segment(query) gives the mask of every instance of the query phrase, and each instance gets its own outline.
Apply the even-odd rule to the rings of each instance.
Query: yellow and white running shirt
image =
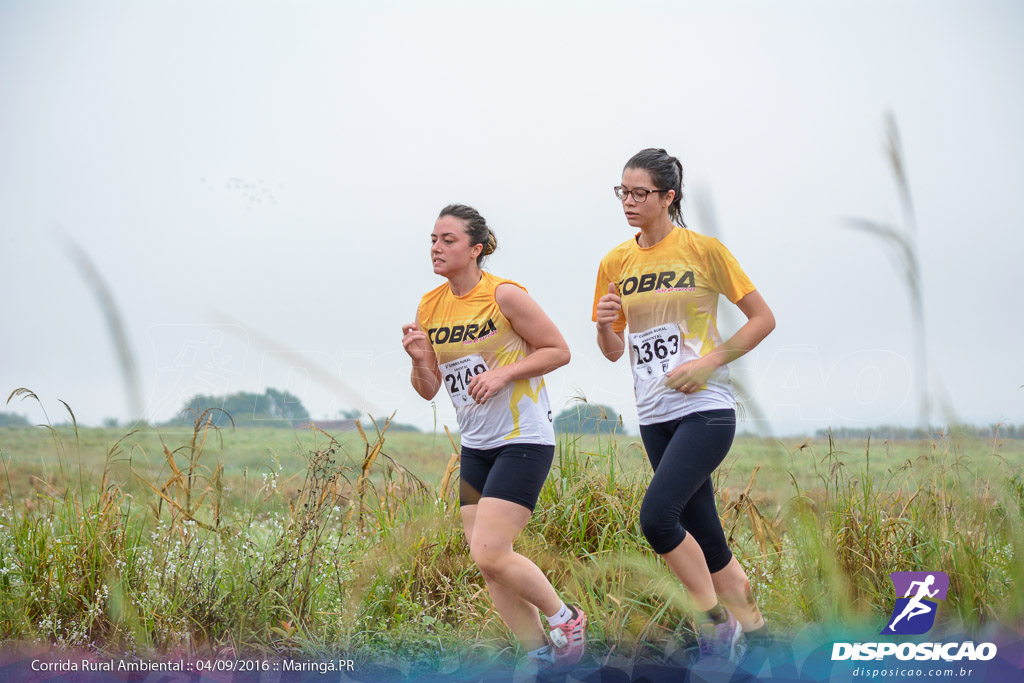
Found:
[[[717,369],[701,389],[689,395],[665,386],[665,375],[677,366],[706,354],[722,343],[716,323],[719,293],[735,303],[756,289],[730,252],[716,239],[677,227],[653,247],[640,247],[635,237],[615,247],[601,260],[595,290],[593,318],[596,322],[596,304],[608,291],[609,283],[616,283],[622,303],[620,318],[612,324],[615,331],[629,330],[626,341],[633,373],[639,424],[646,425],[669,421],[697,411],[735,407],[727,365]]]
[[[533,349],[512,327],[499,308],[494,295],[498,285],[508,283],[527,290],[517,283],[483,271],[481,281],[468,293],[460,297],[455,296],[446,282],[423,296],[418,309],[418,324],[427,334],[437,358],[442,380],[455,406],[463,446],[481,449],[495,448],[511,443],[555,444],[550,405],[542,377],[512,381],[480,406],[468,396],[467,389],[472,377],[487,370],[508,365],[528,355]]]

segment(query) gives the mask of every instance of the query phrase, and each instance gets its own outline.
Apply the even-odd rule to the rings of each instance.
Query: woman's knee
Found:
[[[679,521],[673,515],[669,514],[663,509],[659,509],[655,506],[643,504],[641,508],[639,519],[641,530],[651,547],[659,554],[664,554],[669,552],[679,545],[685,537],[686,533]]]
[[[495,580],[499,579],[503,571],[508,565],[508,555],[512,553],[499,550],[493,547],[488,547],[485,543],[477,542],[470,545],[471,556],[485,578]]]

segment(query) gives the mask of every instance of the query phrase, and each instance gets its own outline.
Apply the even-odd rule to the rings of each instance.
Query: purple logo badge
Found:
[[[890,575],[894,585],[897,598],[890,621],[880,634],[921,635],[931,629],[934,624],[937,607],[935,600],[945,600],[949,585],[949,578],[944,572],[894,572]]]

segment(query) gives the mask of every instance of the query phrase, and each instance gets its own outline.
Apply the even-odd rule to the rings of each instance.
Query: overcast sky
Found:
[[[524,284],[562,330],[573,352],[572,363],[547,378],[556,413],[576,394],[614,407],[636,428],[628,363],[609,364],[599,353],[590,316],[597,265],[603,254],[632,234],[611,191],[627,158],[643,147],[663,147],[684,161],[687,222],[699,233],[716,229],[776,314],[778,328],[757,350],[734,365],[776,434],[808,433],[832,425],[916,424],[918,403],[910,306],[903,278],[885,243],[843,225],[849,216],[905,227],[896,185],[884,151],[886,111],[898,122],[916,215],[932,398],[962,421],[1024,423],[1024,328],[1020,302],[1024,169],[1024,8],[1016,2],[476,2],[0,2],[0,393],[24,386],[36,391],[54,420],[63,398],[85,424],[131,417],[130,399],[103,310],[67,246],[79,244],[111,290],[137,367],[145,418],[167,420],[193,394],[284,388],[299,396],[316,419],[357,408],[432,429],[433,409],[411,389],[400,333],[423,293],[440,283],[428,263],[429,234],[439,209],[450,201],[471,204],[486,217],[501,243],[487,268]],[[437,423],[456,425],[449,399],[437,397]],[[34,403],[17,402],[1,409],[43,419]]]

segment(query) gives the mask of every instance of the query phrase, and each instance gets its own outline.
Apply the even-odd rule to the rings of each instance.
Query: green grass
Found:
[[[899,468],[909,461],[920,468],[947,454],[967,458],[983,477],[991,477],[1005,467],[1002,461],[1024,466],[1024,441],[1014,440],[999,442],[945,435],[932,441],[882,441],[842,440],[830,445],[827,440],[797,438],[776,440],[739,436],[720,470],[718,485],[738,492],[746,488],[756,467],[756,491],[761,497],[781,501],[793,495],[791,476],[804,488],[821,485],[812,463],[831,452],[848,467],[867,461],[866,452],[877,472]],[[77,445],[73,426],[49,428],[0,427],[0,444],[14,488],[21,493],[61,478],[54,435],[64,443],[65,464],[74,468],[77,479],[79,464],[86,479],[97,478],[108,464],[107,452],[121,440],[120,452],[112,466],[126,468],[130,459],[132,471],[156,478],[168,471],[162,443],[174,450],[191,438],[191,432],[180,429],[164,430],[147,427],[126,438],[123,430],[80,426]],[[262,473],[285,472],[285,486],[296,486],[305,467],[304,454],[329,439],[321,432],[268,428],[222,430],[206,444],[206,457],[222,463],[226,479],[259,478]],[[452,449],[443,429],[439,433],[387,432],[386,454],[427,483],[440,482]],[[639,437],[631,436],[572,437],[571,443],[582,455],[590,454],[590,466],[609,469],[609,447],[615,445],[614,471],[647,471],[646,463]],[[354,459],[363,457],[363,443],[357,432],[333,433],[343,453]],[[373,436],[372,424],[365,427]],[[32,476],[43,480],[33,484]]]
[[[390,653],[410,667],[423,660],[443,669],[471,657],[501,657],[515,652],[514,641],[494,611],[462,536],[452,482],[442,488],[453,448],[445,434],[343,434],[257,429],[218,432],[199,422],[191,432],[122,434],[103,429],[0,428],[0,635],[3,640],[89,647],[109,653],[268,654],[317,656]],[[890,571],[945,570],[951,577],[950,599],[939,617],[968,626],[1024,618],[1020,585],[1024,544],[1024,457],[1020,442],[985,442],[953,436],[913,443],[738,440],[717,477],[723,523],[768,621],[785,633],[812,621],[822,623],[881,623],[892,603]],[[622,436],[562,437],[551,474],[518,549],[536,561],[566,598],[581,603],[591,616],[591,638],[597,651],[661,652],[692,628],[686,594],[644,542],[636,520],[649,472],[636,439]]]

